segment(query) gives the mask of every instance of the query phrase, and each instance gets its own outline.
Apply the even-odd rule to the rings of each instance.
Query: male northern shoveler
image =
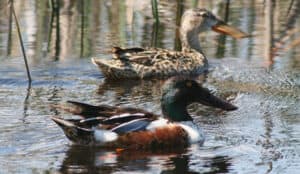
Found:
[[[81,115],[83,119],[65,119],[52,116],[52,120],[56,122],[63,130],[67,137],[76,144],[99,146],[108,148],[135,149],[147,149],[166,148],[185,147],[192,143],[198,143],[202,144],[204,141],[204,135],[200,127],[194,123],[192,118],[187,111],[187,106],[193,102],[197,102],[205,105],[217,107],[226,110],[234,110],[238,108],[227,102],[212,95],[207,89],[203,88],[194,80],[183,78],[172,78],[164,85],[161,103],[164,118],[141,109],[131,108],[125,108],[105,105],[95,106],[77,102],[69,102],[76,107],[71,107],[57,106],[76,115]]]
[[[247,34],[227,24],[213,15],[212,13],[205,9],[189,9],[183,15],[180,30],[180,37],[182,45],[182,51],[175,51],[157,48],[137,48],[139,47],[125,49],[118,47],[114,47],[112,51],[113,53],[113,58],[108,60],[106,59],[102,59],[92,58],[92,62],[99,67],[103,74],[108,78],[114,79],[127,78],[137,78],[141,79],[153,77],[165,77],[177,75],[198,75],[207,70],[208,66],[207,60],[201,49],[198,37],[199,33],[206,30],[211,29],[217,32],[230,35],[235,38],[240,38],[247,37]]]

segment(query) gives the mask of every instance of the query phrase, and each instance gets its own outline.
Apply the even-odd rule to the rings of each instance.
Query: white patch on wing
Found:
[[[134,113],[132,114],[128,113],[124,113],[119,115],[115,115],[113,116],[108,118],[108,119],[112,119],[125,117],[132,116],[143,116],[146,114],[142,113]]]
[[[189,139],[190,144],[196,143],[200,143],[202,144],[204,142],[205,138],[204,134],[201,128],[197,125],[191,121],[183,121],[185,122],[181,122],[177,125],[179,125],[188,133]]]
[[[157,128],[166,126],[168,124],[168,120],[163,118],[158,118],[160,119],[151,122],[146,128],[148,130],[155,130]]]
[[[104,143],[114,141],[118,138],[118,135],[115,133],[111,131],[106,130],[96,129],[94,132],[94,136],[97,142]]]

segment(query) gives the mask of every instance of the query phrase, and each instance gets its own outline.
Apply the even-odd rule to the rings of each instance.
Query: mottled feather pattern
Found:
[[[196,75],[201,73],[207,69],[207,61],[205,57],[200,53],[195,50],[191,49],[184,51],[172,51],[164,49],[156,48],[145,48],[142,52],[142,48],[135,52],[133,48],[132,48],[115,51],[113,54],[114,59],[107,60],[103,59],[93,59],[93,61],[102,71],[105,76],[109,78],[138,78],[161,77],[167,77],[175,75]]]

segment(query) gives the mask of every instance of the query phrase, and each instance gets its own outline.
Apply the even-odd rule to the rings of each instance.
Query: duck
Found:
[[[228,111],[236,110],[238,108],[229,102],[213,95],[208,89],[201,86],[196,80],[185,77],[175,77],[170,79],[163,85],[161,101],[162,116],[139,108],[114,106],[108,105],[99,105],[97,106],[79,102],[69,101],[67,106],[63,105],[57,105],[55,107],[79,116],[79,118],[63,118],[59,116],[52,116],[51,119],[61,128],[68,139],[76,145],[90,146],[94,146],[102,148],[128,150],[142,150],[169,149],[181,147],[184,148],[196,143],[203,144],[205,139],[204,133],[201,127],[193,121],[193,117],[188,112],[187,107],[192,103],[197,103],[222,109]]]
[[[180,36],[182,51],[177,51],[159,48],[148,48],[134,47],[130,48],[112,47],[112,59],[99,58],[95,57],[91,58],[93,64],[95,64],[101,71],[105,78],[110,79],[136,79],[159,78],[166,78],[178,75],[198,75],[208,70],[208,62],[201,48],[198,36],[201,32],[211,29],[217,32],[229,35],[237,39],[250,36],[248,34],[234,27],[227,24],[222,20],[218,18],[211,12],[202,8],[196,8],[185,11],[181,19],[180,32]]]

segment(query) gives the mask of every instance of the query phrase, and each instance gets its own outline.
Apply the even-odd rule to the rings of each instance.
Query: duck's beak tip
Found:
[[[51,117],[50,117],[52,121],[53,121],[60,126],[62,125],[62,119],[61,119],[57,117],[53,116]]]
[[[238,107],[232,104],[230,104],[224,108],[225,110],[229,111],[233,111],[238,109]]]
[[[53,116],[49,117],[51,118],[51,120],[55,121],[53,122],[57,122],[61,119],[60,118]]]

